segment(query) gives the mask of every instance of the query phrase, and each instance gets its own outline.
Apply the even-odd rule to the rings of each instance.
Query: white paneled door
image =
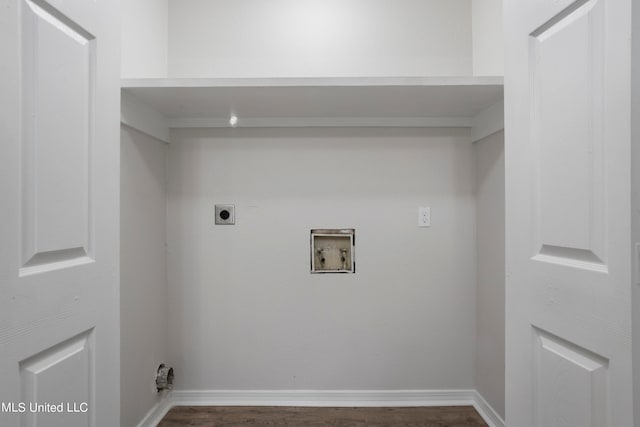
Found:
[[[117,0],[1,0],[0,5],[0,376],[0,425],[8,427],[42,427],[117,426],[119,422],[119,297],[118,285],[119,149],[119,13]]]
[[[630,138],[630,62],[631,0],[506,0],[504,5],[506,52],[505,85],[507,246],[506,424],[515,427],[632,427],[633,423],[631,351]]]

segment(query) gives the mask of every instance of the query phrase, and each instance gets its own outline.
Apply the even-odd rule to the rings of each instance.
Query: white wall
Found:
[[[504,420],[505,394],[505,227],[504,158],[504,132],[498,132],[481,140],[474,144],[476,160],[476,208],[477,216],[476,225],[477,269],[476,333],[476,388]]]
[[[186,129],[173,131],[169,149],[168,234],[170,318],[170,355],[176,366],[176,389],[451,389],[474,388],[475,318],[475,236],[474,157],[468,129]],[[356,229],[356,274],[310,275],[309,229],[351,227]],[[236,226],[213,226],[215,203],[236,204]],[[431,205],[433,227],[417,229],[417,206]]]
[[[169,0],[169,74],[173,77],[237,77],[386,76],[472,75],[471,24],[471,0],[240,0],[231,1],[213,0]]]
[[[151,408],[159,397],[154,388],[155,371],[161,362],[167,362],[167,328],[168,324],[167,303],[166,254],[166,145],[146,135],[125,127],[121,127],[121,281],[121,427],[135,426]]]
[[[504,74],[504,48],[502,14],[502,0],[472,0],[472,39],[473,61],[473,75],[490,75],[495,76]]]
[[[121,2],[121,11],[122,15],[121,22],[121,78],[149,78],[154,77],[158,78],[167,76],[168,40],[168,0],[127,0]]]
[[[631,140],[632,214],[632,243],[636,245],[631,252],[635,258],[631,263],[635,266],[633,274],[632,297],[633,295],[632,311],[633,321],[632,325],[633,333],[634,398],[634,417],[635,427],[640,427],[640,245],[640,207],[640,6],[635,2],[632,6],[632,70],[631,75],[632,81],[631,104]]]
[[[502,0],[400,0],[393,2],[382,0],[274,0],[267,2],[256,0],[237,0],[231,3],[217,0],[131,0],[122,4],[122,78],[167,77],[230,77],[433,75],[503,75]]]

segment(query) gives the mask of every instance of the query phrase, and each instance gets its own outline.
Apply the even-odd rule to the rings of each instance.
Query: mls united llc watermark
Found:
[[[69,402],[49,403],[27,402],[0,402],[0,412],[5,413],[88,413],[89,407],[87,402]]]

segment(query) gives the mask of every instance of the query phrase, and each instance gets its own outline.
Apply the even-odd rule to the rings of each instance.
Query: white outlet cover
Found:
[[[430,227],[431,225],[431,209],[430,207],[420,206],[418,209],[418,226],[421,227]]]

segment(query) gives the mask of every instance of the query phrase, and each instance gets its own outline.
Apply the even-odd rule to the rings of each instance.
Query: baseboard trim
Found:
[[[474,401],[474,390],[338,390],[190,390],[172,392],[172,401],[173,405],[214,406],[218,405],[241,406],[306,406],[347,407],[356,406],[360,407],[393,406],[455,406],[472,405]]]
[[[152,407],[142,420],[138,423],[137,427],[156,427],[172,407],[177,406],[172,401],[170,393],[167,393]]]
[[[174,390],[153,407],[137,427],[155,427],[173,406],[302,406],[325,407],[399,407],[422,406],[473,406],[490,427],[504,427],[504,422],[495,411],[476,390],[470,389],[460,390]]]
[[[501,416],[497,413],[494,409],[483,397],[478,391],[474,391],[475,395],[474,400],[474,405],[473,405],[476,410],[490,427],[505,427],[505,423]]]

